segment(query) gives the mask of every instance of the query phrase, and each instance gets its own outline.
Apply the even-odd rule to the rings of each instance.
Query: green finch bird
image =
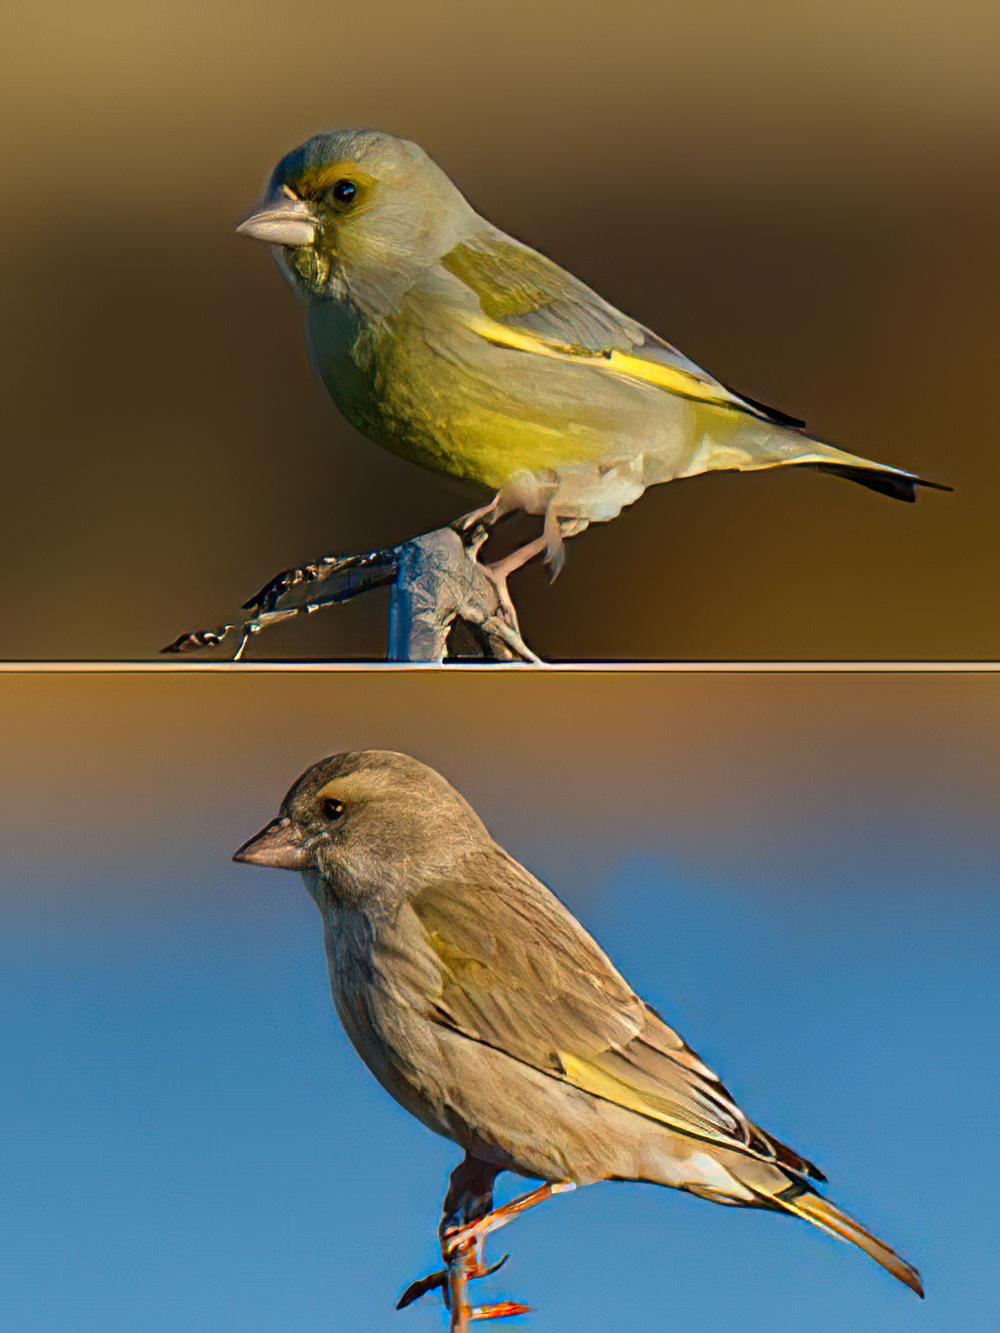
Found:
[[[493,503],[467,518],[494,518],[515,509],[544,517],[543,535],[494,568],[499,580],[544,550],[558,569],[563,538],[615,517],[651,485],[712,471],[807,466],[851,479],[899,500],[913,500],[917,485],[934,485],[910,473],[851,454],[803,433],[801,421],[734,392],[637,321],[622,313],[557,264],[496,228],[478,214],[445,174],[416,144],[373,130],[344,130],[316,136],[280,160],[263,203],[237,230],[269,244],[305,310],[309,351],[319,375],[345,417],[372,440],[425,467],[483,485],[497,493]]]
[[[358,1053],[387,1091],[428,1127],[460,1145],[467,1157],[453,1175],[442,1226],[443,1252],[449,1260],[525,1209],[561,1190],[607,1180],[649,1182],[679,1188],[714,1202],[789,1213],[853,1243],[922,1296],[918,1272],[817,1192],[811,1181],[825,1178],[807,1159],[753,1123],[708,1066],[634,990],[560,900],[492,839],[476,812],[436,771],[403,754],[371,751],[336,755],[309,768],[284,799],[279,816],[235,853],[235,860],[300,872],[322,916],[331,985],[337,1012]],[[504,1208],[492,1209],[492,1182],[502,1170],[542,1180],[543,1186]],[[418,1294],[439,1282],[439,1276],[414,1284]]]

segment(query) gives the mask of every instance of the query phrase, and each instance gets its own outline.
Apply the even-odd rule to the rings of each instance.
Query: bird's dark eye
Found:
[[[336,822],[343,816],[345,809],[343,802],[330,798],[325,798],[321,804],[321,811],[325,819],[331,822]]]
[[[336,202],[343,205],[350,204],[356,197],[358,190],[357,184],[349,179],[341,179],[334,184],[331,190],[331,195]]]

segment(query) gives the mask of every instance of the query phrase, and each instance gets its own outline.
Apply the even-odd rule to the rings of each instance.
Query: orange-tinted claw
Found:
[[[532,1307],[514,1301],[506,1301],[495,1304],[484,1306],[473,1307],[470,1314],[470,1321],[485,1321],[525,1315],[531,1313]]]
[[[505,1254],[497,1262],[488,1267],[473,1274],[475,1278],[484,1278],[492,1275],[499,1271],[509,1260],[509,1254]]]
[[[403,1310],[430,1292],[439,1290],[443,1293],[447,1305],[448,1274],[445,1269],[426,1276],[410,1284],[397,1303],[396,1310]],[[477,1280],[491,1276],[500,1270],[509,1259],[509,1255],[505,1254],[499,1261],[486,1268],[474,1263],[467,1274],[469,1280]]]

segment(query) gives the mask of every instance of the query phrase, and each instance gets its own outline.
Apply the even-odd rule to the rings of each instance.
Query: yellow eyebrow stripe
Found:
[[[564,344],[551,343],[534,335],[483,316],[474,316],[468,321],[472,330],[494,345],[542,356],[573,364],[584,364],[599,370],[646,383],[681,397],[742,411],[748,410],[740,400],[720,386],[708,384],[686,371],[615,350],[603,355],[585,352]]]
[[[372,175],[355,161],[343,160],[338,162],[310,168],[305,170],[294,184],[302,192],[319,194],[342,178],[349,178],[363,188],[371,187],[373,180]]]

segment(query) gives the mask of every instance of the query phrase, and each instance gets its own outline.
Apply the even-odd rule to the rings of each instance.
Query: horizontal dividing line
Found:
[[[55,674],[168,674],[172,676],[228,673],[241,674],[367,674],[436,672],[467,675],[526,674],[613,674],[618,673],[679,674],[1000,674],[1000,661],[938,661],[695,661],[673,662],[617,661],[560,662],[536,664],[520,663],[391,663],[376,661],[319,662],[221,662],[57,661],[0,661],[0,675]]]

